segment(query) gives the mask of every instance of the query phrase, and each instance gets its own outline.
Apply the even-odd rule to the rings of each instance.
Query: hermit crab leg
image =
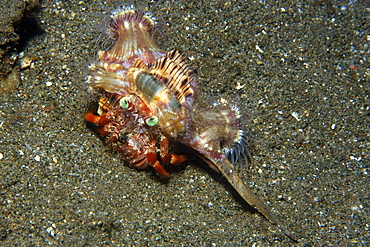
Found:
[[[242,181],[234,169],[232,164],[228,160],[224,159],[219,160],[208,157],[204,157],[203,155],[199,155],[205,162],[225,176],[228,181],[243,199],[250,205],[255,208],[259,212],[267,219],[273,224],[277,225],[285,235],[292,239],[293,241],[298,242],[294,236],[280,220],[272,213],[270,208],[253,193]]]
[[[96,109],[92,109],[94,110],[91,110],[85,114],[84,119],[85,117],[85,120],[91,123],[97,124],[101,118],[101,117],[94,114],[96,111]]]

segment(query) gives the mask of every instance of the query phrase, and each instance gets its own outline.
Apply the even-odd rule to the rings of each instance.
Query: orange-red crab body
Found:
[[[160,176],[165,177],[169,175],[165,170],[162,165],[172,164],[176,165],[181,164],[185,159],[183,155],[170,154],[170,138],[163,134],[156,122],[156,118],[148,118],[148,111],[141,99],[133,95],[130,97],[124,97],[114,94],[108,94],[99,101],[110,107],[100,116],[94,115],[94,111],[89,112],[84,116],[87,121],[92,122],[98,126],[98,130],[101,135],[106,138],[106,141],[113,149],[122,153],[125,161],[131,166],[140,169],[144,169],[151,165],[155,169]]]

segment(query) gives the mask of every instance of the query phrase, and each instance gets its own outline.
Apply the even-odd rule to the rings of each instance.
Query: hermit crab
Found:
[[[140,169],[153,167],[160,177],[166,178],[170,175],[166,169],[169,165],[178,165],[187,160],[179,146],[186,146],[195,154],[206,162],[212,168],[223,175],[246,202],[255,208],[271,222],[279,226],[282,231],[291,239],[296,240],[282,222],[273,215],[270,210],[242,181],[237,174],[233,164],[241,157],[249,155],[247,140],[243,131],[239,129],[240,121],[240,116],[238,108],[219,103],[207,104],[198,100],[197,94],[198,80],[185,55],[177,50],[166,52],[160,49],[151,36],[156,24],[149,14],[139,11],[132,6],[126,6],[118,9],[112,13],[108,26],[107,33],[114,43],[108,50],[98,52],[99,60],[90,66],[87,82],[90,90],[99,94],[98,108],[90,111],[85,115],[85,120],[95,125],[97,131],[105,140],[108,146],[121,153],[125,162],[131,166]]]

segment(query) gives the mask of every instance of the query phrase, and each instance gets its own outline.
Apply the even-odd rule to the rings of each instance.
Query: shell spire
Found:
[[[127,76],[131,86],[130,91],[134,92],[139,96],[154,115],[158,116],[160,126],[162,126],[164,131],[172,137],[176,137],[178,133],[184,130],[184,123],[186,116],[194,102],[196,92],[197,80],[184,55],[176,49],[167,53],[162,57],[147,65],[142,60],[137,59],[132,67],[127,71]]]
[[[184,106],[192,106],[194,102],[196,95],[196,89],[198,85],[197,79],[194,75],[195,73],[193,69],[191,69],[189,64],[184,54],[179,51],[180,50],[174,50],[169,52],[164,56],[150,64],[149,67],[150,74],[156,78],[164,83],[170,89],[174,92],[180,103]]]

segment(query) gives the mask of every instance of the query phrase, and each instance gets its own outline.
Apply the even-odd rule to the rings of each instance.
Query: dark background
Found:
[[[1,50],[3,71],[0,112],[0,245],[120,245],[153,246],[165,245],[228,246],[233,245],[256,246],[287,246],[294,244],[274,226],[240,199],[230,185],[219,175],[214,173],[199,160],[191,157],[186,166],[173,174],[169,183],[163,183],[150,171],[138,171],[124,165],[119,155],[111,152],[86,125],[83,116],[92,100],[83,89],[88,65],[95,60],[99,45],[96,41],[105,16],[122,1],[25,1],[4,1],[2,21],[6,27],[2,30]],[[163,1],[149,5],[159,22],[157,41],[165,50],[180,49],[188,55],[198,72],[203,100],[214,98],[233,99],[248,119],[245,123],[254,136],[252,151],[255,164],[239,168],[240,175],[247,185],[270,205],[276,213],[300,239],[299,246],[369,246],[369,79],[369,28],[368,24],[369,6],[364,1],[203,1]]]

